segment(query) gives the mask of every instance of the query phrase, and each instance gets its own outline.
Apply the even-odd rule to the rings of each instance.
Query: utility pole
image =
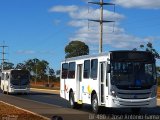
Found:
[[[106,5],[114,5],[114,10],[115,8],[115,4],[111,3],[104,3],[103,0],[100,0],[100,2],[87,2],[91,4],[95,4],[100,5],[100,20],[91,20],[91,19],[88,21],[99,22],[100,24],[100,35],[99,48],[99,53],[102,53],[103,51],[103,24],[104,22],[108,23],[111,22],[115,22],[113,21],[109,21],[103,20],[103,6]]]
[[[4,65],[6,59],[7,60],[6,58],[5,60],[5,54],[8,54],[5,52],[5,48],[9,46],[1,45],[3,46],[0,46],[2,48],[2,52],[0,52],[2,54],[2,58],[1,61],[2,59],[1,66],[1,71],[5,70],[4,69]]]

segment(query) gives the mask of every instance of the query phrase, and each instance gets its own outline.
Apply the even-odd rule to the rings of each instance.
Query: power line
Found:
[[[115,10],[115,4],[111,3],[104,3],[103,0],[100,0],[100,2],[87,2],[91,4],[96,4],[100,6],[100,19],[99,20],[95,20],[91,19],[88,21],[99,22],[100,24],[100,35],[99,48],[99,53],[102,53],[103,49],[103,45],[102,47],[103,43],[103,23],[107,23],[112,22],[115,22],[113,21],[104,20],[103,17],[103,6],[106,5],[113,5],[114,7],[114,12]]]

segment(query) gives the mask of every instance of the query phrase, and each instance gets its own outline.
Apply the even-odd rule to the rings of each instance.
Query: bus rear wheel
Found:
[[[94,94],[91,101],[92,109],[92,111],[96,114],[100,113],[100,107],[98,105],[98,99],[96,94]]]
[[[71,108],[76,108],[77,106],[77,104],[74,99],[74,95],[73,92],[70,92],[69,99],[69,103]]]

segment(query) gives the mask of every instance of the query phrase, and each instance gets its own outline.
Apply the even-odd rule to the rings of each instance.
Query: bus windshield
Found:
[[[15,70],[11,72],[11,84],[16,85],[28,85],[29,83],[29,72],[28,71],[20,70]]]
[[[151,88],[155,83],[156,85],[156,73],[155,64],[151,62],[147,63],[148,62],[112,62],[111,65],[111,84],[116,86],[121,89],[147,89]]]

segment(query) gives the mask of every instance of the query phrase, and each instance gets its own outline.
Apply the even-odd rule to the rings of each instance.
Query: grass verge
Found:
[[[159,86],[157,92],[157,96],[160,100],[160,87]]]
[[[61,88],[57,87],[51,87],[53,88],[49,87],[41,86],[36,85],[38,86],[34,85],[30,85],[31,88],[43,89],[54,90],[59,90]]]
[[[13,106],[6,104],[5,103],[0,101],[0,120],[48,120],[42,117],[28,112],[17,108]]]

